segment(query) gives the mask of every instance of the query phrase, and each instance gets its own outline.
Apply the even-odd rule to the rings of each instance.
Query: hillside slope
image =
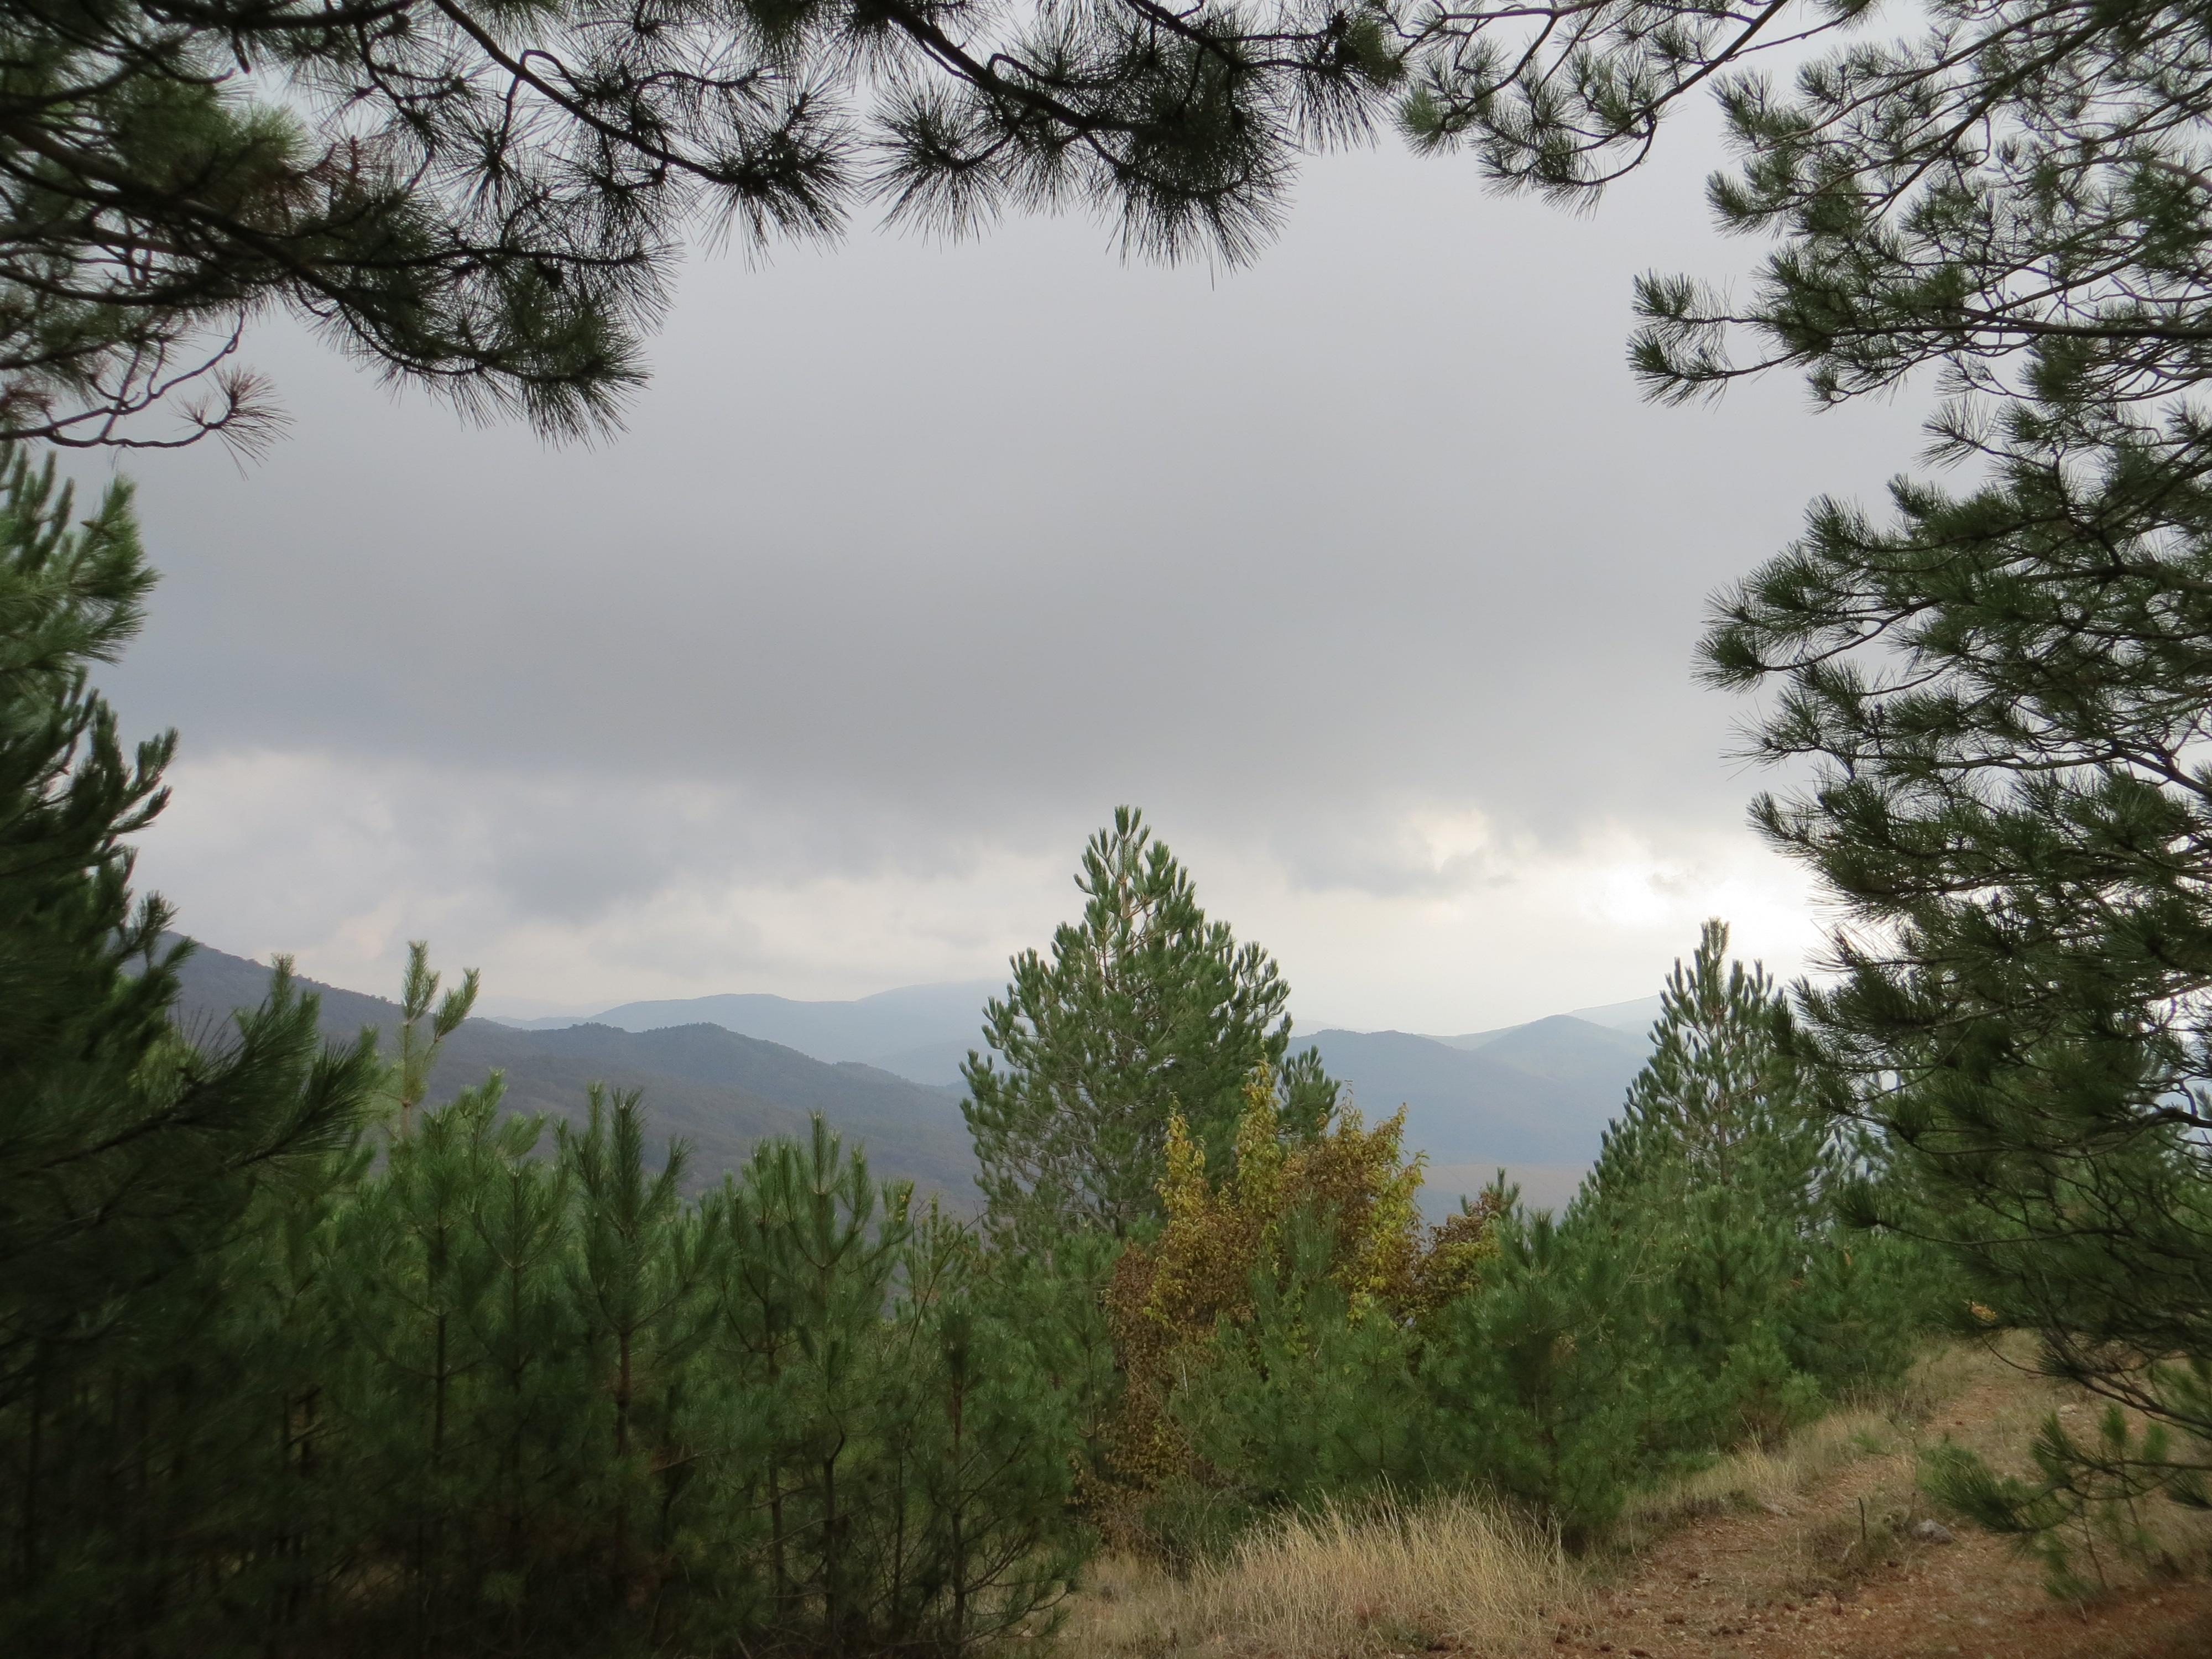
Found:
[[[657,1136],[677,1135],[692,1143],[696,1183],[710,1185],[767,1135],[805,1133],[810,1113],[818,1111],[848,1139],[864,1142],[877,1176],[904,1177],[963,1205],[974,1198],[972,1157],[957,1097],[865,1066],[820,1062],[785,1046],[700,1024],[636,1033],[597,1024],[536,1032],[471,1018],[449,1038],[432,1079],[432,1100],[443,1100],[495,1069],[504,1072],[510,1106],[573,1121],[582,1120],[588,1083],[641,1091]],[[269,969],[201,945],[185,965],[178,1023],[197,1042],[221,1041],[234,1010],[256,1005],[265,994]],[[399,1023],[398,1006],[385,999],[302,980],[321,997],[321,1028],[335,1041],[350,1040],[365,1026],[392,1033]]]
[[[1620,1110],[1626,1091],[1649,1052],[1644,1040],[1563,1015],[1504,1031],[1476,1049],[1455,1048],[1433,1038],[1401,1032],[1322,1031],[1298,1040],[1318,1048],[1331,1073],[1345,1081],[1370,1121],[1407,1107],[1406,1146],[1430,1155],[1428,1187],[1432,1209],[1480,1190],[1502,1166],[1522,1188],[1527,1201],[1552,1207],[1563,1204],[1598,1151],[1603,1130]]]
[[[1662,1531],[1578,1617],[1561,1620],[1548,1654],[1709,1655],[1714,1659],[2197,1659],[2212,1650],[2212,1586],[2201,1577],[2170,1581],[2105,1554],[2111,1592],[2084,1607],[2051,1597],[2041,1566],[2005,1539],[1976,1530],[1954,1515],[1934,1516],[1917,1484],[1919,1453],[1946,1440],[1973,1448],[2006,1472],[2027,1474],[2027,1450],[2038,1426],[2051,1412],[2097,1414],[2100,1401],[2028,1374],[2002,1355],[1969,1348],[1936,1364],[1953,1373],[1925,1398],[1926,1419],[1854,1423],[1850,1412],[1806,1431],[1774,1456],[1745,1452],[1685,1481],[1680,1523]],[[2178,1505],[2151,1504],[2145,1517],[2181,1559],[2203,1562],[2208,1528]],[[1838,1443],[1832,1431],[1849,1425],[1849,1442]]]
[[[2211,1526],[2174,1504],[2155,1504],[2145,1516],[2191,1577],[2130,1566],[2104,1550],[2110,1590],[2085,1606],[2052,1599],[2039,1566],[2013,1544],[1933,1510],[1917,1485],[1920,1453],[1948,1440],[1970,1446],[2008,1471],[2024,1472],[2035,1426],[2050,1413],[2095,1413],[2099,1402],[2030,1376],[2003,1354],[1965,1346],[1929,1354],[1903,1389],[1856,1401],[1767,1447],[1747,1447],[1633,1497],[1613,1538],[1574,1561],[1476,1495],[1343,1505],[1249,1534],[1217,1565],[1191,1571],[1126,1557],[1103,1560],[1070,1601],[1065,1659],[1404,1659],[1424,1654],[1491,1659],[2197,1659],[2212,1651],[2212,1585],[2202,1575]]]

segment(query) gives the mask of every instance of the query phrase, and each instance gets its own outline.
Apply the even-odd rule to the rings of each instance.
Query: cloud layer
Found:
[[[1066,878],[1083,836],[1124,799],[1141,803],[1194,866],[1214,908],[1282,955],[1306,1011],[1345,1021],[1459,1030],[1647,992],[1707,912],[1735,915],[1741,942],[1792,965],[1812,933],[1798,882],[1740,830],[1753,780],[1724,757],[1735,710],[1688,681],[1705,596],[1789,538],[1814,494],[1869,495],[1913,452],[1914,411],[1878,407],[1811,416],[1787,381],[1743,388],[1716,410],[1643,406],[1621,362],[1630,278],[1647,266],[1726,273],[1752,252],[1704,234],[1693,165],[1647,176],[1589,221],[1482,196],[1471,165],[1368,153],[1316,168],[1283,243],[1250,271],[1123,267],[1087,226],[1029,223],[954,249],[864,235],[838,252],[694,269],[628,433],[590,450],[546,451],[516,432],[471,430],[272,328],[253,343],[295,411],[295,435],[243,471],[208,452],[133,460],[154,559],[167,573],[146,639],[111,682],[129,721],[182,727],[178,807],[146,842],[144,871],[226,948],[298,950],[308,969],[355,984],[388,979],[405,938],[428,934],[520,1006],[756,989],[827,996],[989,973],[1073,908]]]

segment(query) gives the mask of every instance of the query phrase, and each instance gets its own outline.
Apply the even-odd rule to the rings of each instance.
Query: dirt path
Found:
[[[1914,1459],[1910,1449],[1853,1462],[1798,1495],[1750,1514],[1710,1516],[1680,1527],[1643,1551],[1609,1590],[1598,1594],[1586,1619],[1561,1626],[1554,1652],[1613,1654],[1621,1659],[2212,1659],[2212,1584],[2197,1582],[2124,1588],[2085,1609],[2057,1601],[2044,1590],[2040,1564],[2020,1559],[2002,1540],[1960,1528],[1954,1537],[1921,1535],[1929,1512],[1914,1489]],[[2008,1462],[2026,1442],[2033,1421],[2061,1400],[2045,1386],[1984,1360],[1964,1390],[1947,1401],[1925,1426],[1926,1439],[1950,1437]]]

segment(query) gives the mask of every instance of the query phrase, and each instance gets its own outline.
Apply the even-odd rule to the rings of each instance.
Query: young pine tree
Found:
[[[557,1128],[561,1166],[578,1201],[578,1244],[571,1288],[595,1391],[607,1402],[599,1432],[605,1443],[603,1562],[617,1601],[643,1601],[680,1576],[679,1521],[697,1468],[696,1448],[688,1443],[688,1371],[717,1324],[706,1295],[723,1238],[681,1196],[689,1154],[682,1142],[672,1144],[658,1172],[647,1170],[646,1129],[637,1091],[609,1095],[597,1084],[590,1087],[588,1122],[583,1129]]]
[[[971,1053],[963,1071],[970,1097],[964,1106],[994,1227],[1034,1241],[1075,1227],[1126,1236],[1158,1219],[1169,1121],[1178,1113],[1218,1167],[1229,1161],[1247,1078],[1256,1066],[1286,1072],[1285,1119],[1295,1130],[1317,1131],[1338,1092],[1310,1052],[1283,1066],[1291,1027],[1283,1011],[1290,992],[1273,959],[1256,945],[1238,945],[1226,923],[1207,920],[1188,874],[1133,809],[1124,807],[1086,846],[1075,884],[1086,897],[1082,920],[1056,931],[1049,962],[1032,950],[1014,959],[1007,995],[988,1005],[985,1032],[994,1058]]]
[[[1816,1095],[1817,1079],[1793,1054],[1788,1006],[1761,968],[1728,960],[1726,925],[1711,921],[1688,965],[1678,963],[1664,992],[1651,1060],[1632,1084],[1626,1106],[1569,1212],[1565,1229],[1583,1248],[1616,1250],[1630,1261],[1660,1368],[1653,1397],[1664,1404],[1655,1436],[1686,1450],[1781,1431],[1836,1387],[1891,1381],[1908,1361],[1926,1303],[1932,1265],[1925,1252],[1897,1237],[1846,1236],[1831,1209],[1845,1182],[1886,1178],[1874,1143],[1845,1133]]]
[[[1497,1254],[1482,1264],[1480,1289],[1447,1304],[1437,1316],[1421,1374],[1423,1389],[1436,1404],[1429,1455],[1431,1469],[1506,1494],[1542,1512],[1576,1548],[1595,1540],[1618,1515],[1631,1486],[1653,1472],[1664,1455],[1648,1434],[1655,1345],[1641,1313],[1629,1255],[1558,1224],[1549,1212],[1526,1212],[1503,1177],[1482,1199]]]
[[[1825,1238],[1824,1182],[1832,1170],[1828,1121],[1809,1101],[1780,1041],[1787,1007],[1762,968],[1729,960],[1727,925],[1708,921],[1690,963],[1678,962],[1663,992],[1651,1059],[1632,1084],[1625,1108],[1566,1216],[1567,1231],[1620,1252],[1633,1266],[1671,1386],[1676,1422],[1668,1437],[1685,1444],[1718,1443],[1784,1426],[1809,1405],[1818,1388],[1790,1363],[1790,1305]]]
[[[323,1053],[313,1000],[296,996],[285,973],[222,1053],[197,1053],[169,1025],[182,950],[158,951],[170,913],[155,898],[133,906],[125,840],[159,812],[171,737],[149,740],[126,758],[111,709],[87,682],[90,664],[112,659],[137,629],[152,576],[143,562],[126,486],[116,484],[82,523],[52,471],[0,453],[0,1649],[58,1654],[146,1650],[161,1637],[212,1636],[210,1589],[253,1577],[258,1567],[246,1522],[264,1499],[280,1419],[235,1364],[231,1286],[253,1260],[258,1197],[348,1142],[380,1081],[372,1050]]]
[[[1662,994],[1651,1059],[1632,1084],[1626,1104],[1569,1212],[1568,1225],[1609,1237],[1631,1255],[1652,1295],[1663,1346],[1703,1381],[1692,1385],[1718,1411],[1723,1397],[1786,1383],[1774,1373],[1776,1321],[1802,1273],[1822,1215],[1820,1186],[1827,1154],[1827,1124],[1806,1099],[1776,1034],[1787,1010],[1764,969],[1729,960],[1727,925],[1708,921],[1690,963],[1677,963]],[[1757,1370],[1759,1382],[1730,1374]]]
[[[429,968],[427,940],[410,942],[408,964],[403,981],[398,1054],[392,1063],[391,1088],[398,1109],[400,1135],[406,1136],[428,1096],[431,1073],[445,1041],[469,1016],[478,994],[480,977],[477,969],[465,969],[462,983],[438,1000],[441,975]]]
[[[1073,1504],[1085,1389],[1053,1373],[1054,1320],[1040,1318],[1021,1264],[1006,1253],[988,1250],[972,1228],[950,1221],[933,1206],[916,1224],[902,1254],[898,1297],[882,1333],[881,1389],[874,1414],[874,1498],[860,1518],[876,1586],[874,1623],[891,1641],[956,1655],[1051,1620],[1089,1555],[1089,1529]]]
[[[729,1241],[717,1294],[720,1353],[744,1388],[753,1442],[740,1479],[745,1502],[763,1520],[769,1626],[780,1641],[821,1641],[833,1652],[862,1648],[872,1611],[866,1541],[860,1536],[877,1495],[866,1431],[876,1404],[892,1381],[884,1375],[880,1328],[912,1231],[909,1186],[872,1182],[864,1155],[848,1151],[817,1115],[807,1143],[776,1139],[757,1148],[740,1178],[727,1178],[709,1212]]]

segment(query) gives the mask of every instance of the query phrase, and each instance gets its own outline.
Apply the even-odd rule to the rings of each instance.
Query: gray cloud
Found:
[[[299,873],[289,901],[305,935],[376,908],[377,891],[441,893],[481,930],[591,927],[676,892],[834,879],[880,883],[883,895],[987,880],[1011,857],[1059,870],[1116,800],[1140,800],[1172,835],[1268,863],[1283,890],[1412,902],[1525,884],[1531,865],[1626,823],[1670,846],[1735,837],[1751,781],[1722,757],[1736,710],[1689,684],[1689,657],[1705,594],[1788,538],[1815,493],[1869,494],[1912,454],[1917,411],[1872,406],[1814,417],[1787,380],[1740,389],[1716,410],[1661,410],[1638,403],[1623,362],[1630,278],[1650,266],[1726,274],[1754,252],[1707,234],[1690,153],[1583,220],[1482,195],[1472,165],[1366,153],[1317,167],[1281,245],[1249,271],[1125,267],[1081,224],[1018,224],[969,247],[862,235],[838,252],[694,268],[627,434],[593,448],[556,451],[400,399],[282,329],[254,341],[297,416],[293,436],[242,472],[209,452],[132,459],[154,559],[167,574],[146,640],[110,681],[130,720],[181,726],[203,825],[148,867],[191,902],[237,915],[250,872],[216,854],[217,822],[283,823],[293,838],[344,803],[301,799],[256,819],[247,788],[339,789],[351,767],[386,821]],[[736,938],[702,975],[786,960]],[[1064,913],[1063,876],[1006,915]],[[230,764],[249,756],[318,757],[325,771]],[[1476,813],[1488,840],[1421,827]],[[973,930],[979,954],[1006,943],[998,922]]]

